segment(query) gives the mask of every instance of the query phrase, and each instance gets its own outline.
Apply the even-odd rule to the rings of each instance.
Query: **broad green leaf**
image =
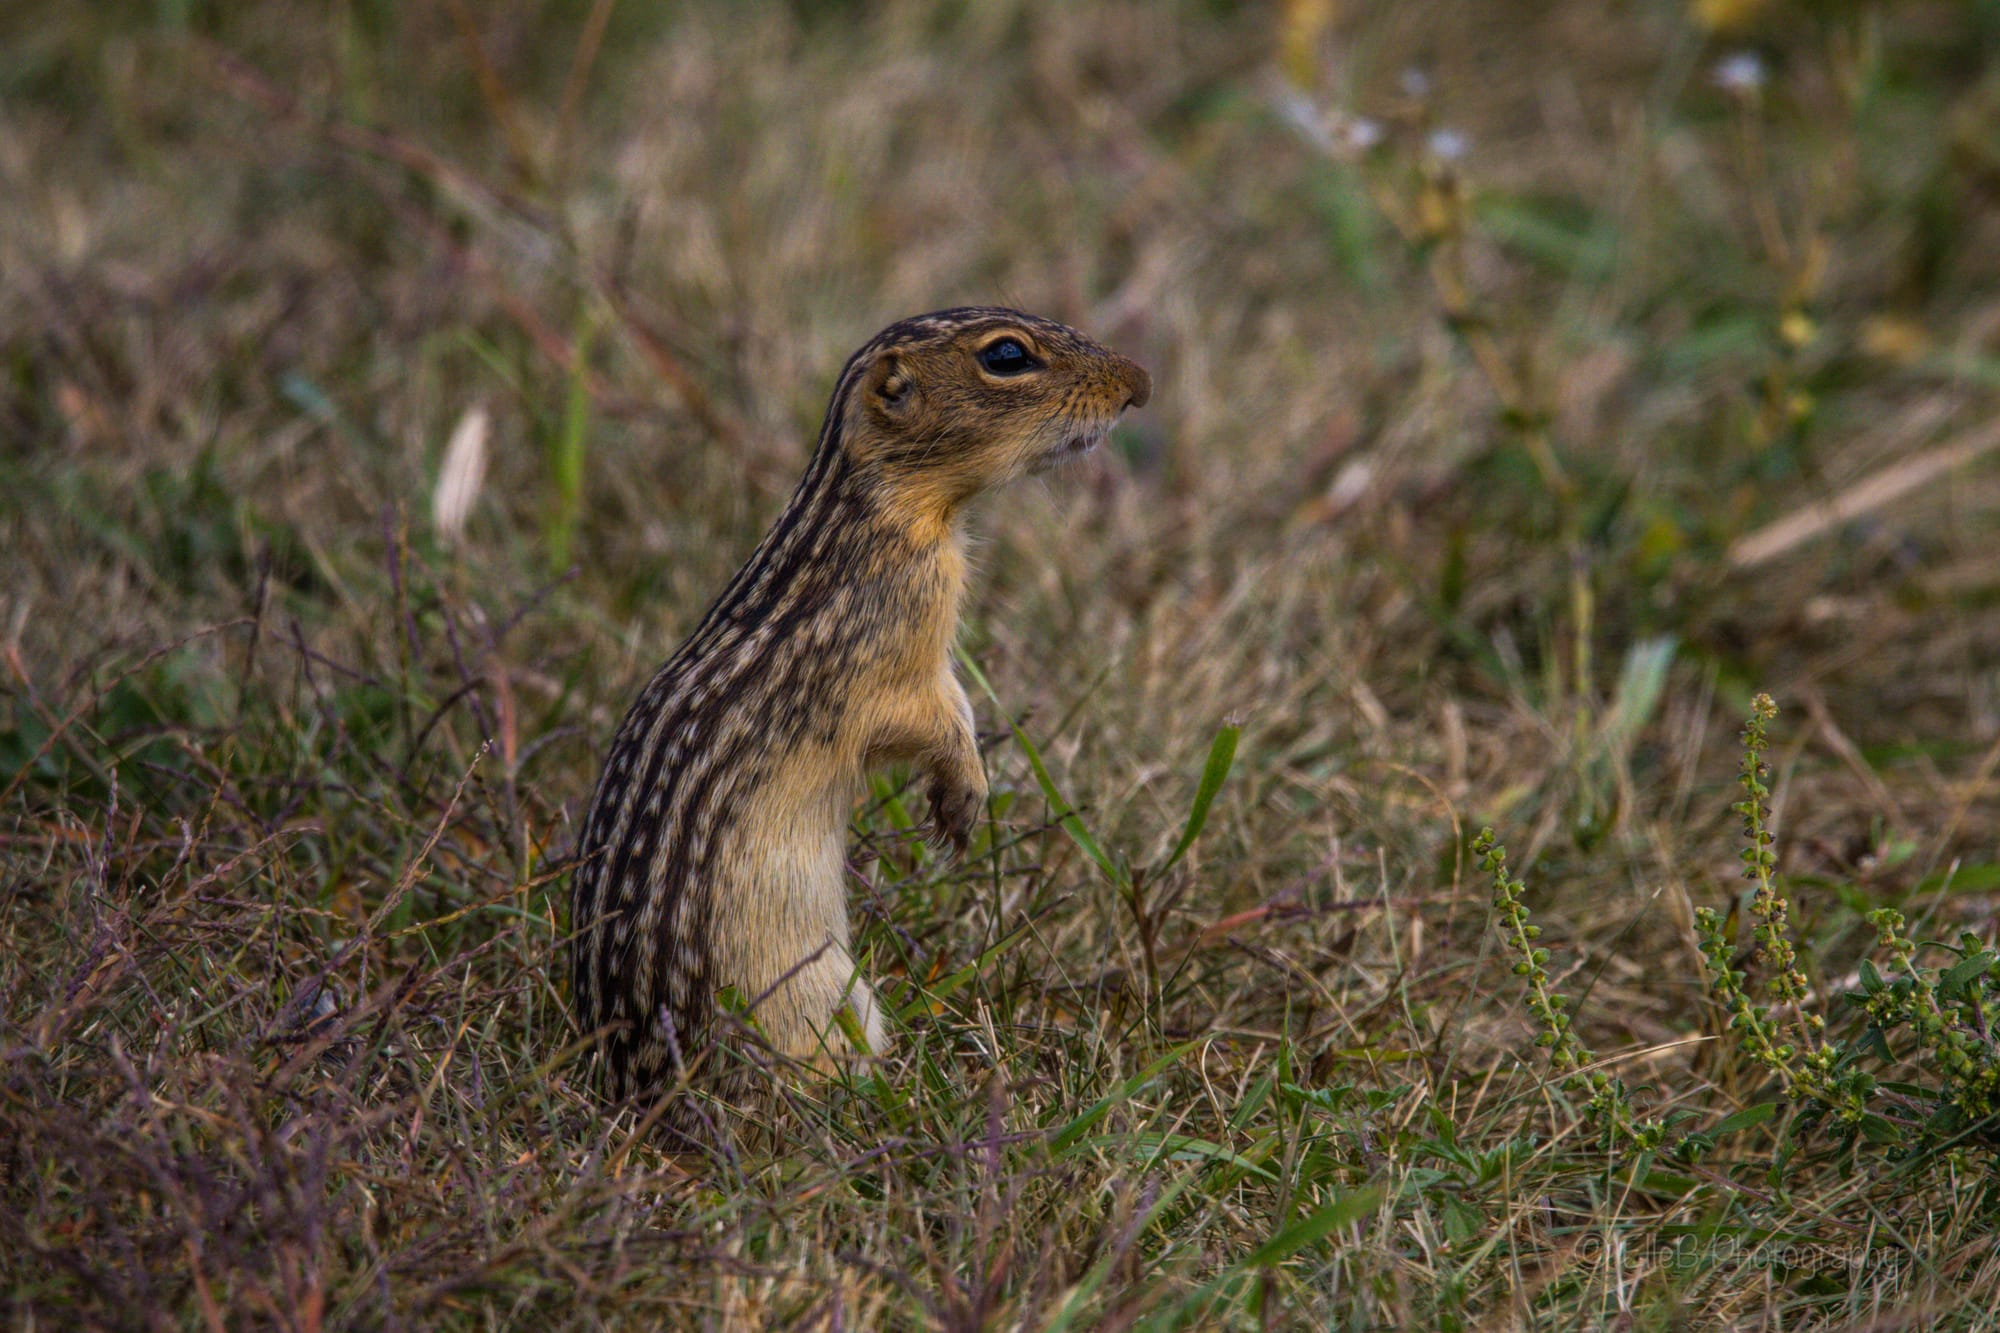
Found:
[[[1996,960],[1996,953],[1983,950],[1964,959],[1946,971],[1940,981],[1939,988],[1946,995],[1954,999],[1964,999],[1971,985],[1993,967]]]
[[[1902,1132],[1899,1127],[1881,1115],[1873,1113],[1866,1113],[1861,1117],[1860,1128],[1863,1136],[1873,1143],[1882,1144],[1894,1144],[1902,1141]]]
[[[1723,1119],[1707,1133],[1713,1138],[1738,1132],[1753,1127],[1771,1119],[1778,1109],[1777,1102],[1767,1102],[1750,1106]]]

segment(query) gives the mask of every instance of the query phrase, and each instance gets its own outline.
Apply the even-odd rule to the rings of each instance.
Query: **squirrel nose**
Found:
[[[1121,359],[1121,365],[1127,389],[1127,397],[1124,407],[1135,408],[1144,406],[1151,396],[1151,377],[1145,369],[1133,362]]]

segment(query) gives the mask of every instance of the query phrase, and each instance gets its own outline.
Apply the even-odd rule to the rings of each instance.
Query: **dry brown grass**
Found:
[[[1991,938],[2000,880],[2000,470],[1976,457],[1740,568],[1730,543],[1988,430],[2000,367],[2000,38],[1985,11],[1944,5],[945,5],[352,4],[17,6],[0,38],[0,1276],[16,1326],[1423,1327],[1979,1326],[1997,1289],[1990,1158],[1844,1156],[1817,1138],[1775,1170],[1783,1116],[1687,1171],[1603,1153],[1549,1082],[1465,847],[1481,822],[1505,829],[1586,1034],[1655,1111],[1708,1123],[1771,1095],[1704,1001],[1692,910],[1733,902],[1732,734],[1753,689],[1779,698],[1776,817],[1809,972],[1823,995],[1846,986],[1878,903]],[[614,717],[781,505],[843,355],[889,318],[965,300],[1003,300],[1073,322],[1150,366],[1159,391],[1104,459],[989,504],[966,646],[1006,708],[979,701],[999,806],[984,854],[947,873],[913,849],[892,788],[861,822],[874,860],[856,912],[905,1009],[908,1051],[878,1077],[796,1095],[771,1147],[676,1164],[601,1119],[584,1091],[564,1013],[562,856]],[[443,445],[473,406],[491,414],[490,464],[461,541],[431,528]],[[1190,856],[1158,879],[1218,727],[1242,722],[1235,768]],[[1050,817],[1009,718],[1139,889],[1122,894]],[[1296,123],[1331,107],[1381,124],[1371,153]],[[1717,87],[1719,58],[1761,52],[1761,91]]]

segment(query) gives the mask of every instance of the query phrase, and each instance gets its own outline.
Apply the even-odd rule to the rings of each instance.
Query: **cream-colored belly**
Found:
[[[872,1054],[888,1049],[888,1033],[876,1000],[851,955],[845,884],[846,845],[849,817],[861,789],[858,772],[829,781],[828,766],[795,761],[761,786],[731,825],[732,845],[723,849],[714,890],[711,948],[717,986],[733,986],[753,1008],[752,1016],[774,1049],[794,1058],[823,1061],[857,1054],[835,1015],[849,1005]]]

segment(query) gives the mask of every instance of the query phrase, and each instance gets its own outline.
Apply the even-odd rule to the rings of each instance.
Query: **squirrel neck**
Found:
[[[794,622],[835,599],[845,586],[859,580],[905,588],[909,594],[892,598],[950,640],[966,583],[962,501],[950,502],[937,489],[857,463],[836,438],[822,441],[782,513],[685,645],[683,652],[703,653],[736,626],[747,627],[779,618]]]
[[[823,440],[772,533],[775,537],[797,511],[801,517],[817,514],[821,524],[867,532],[873,540],[900,549],[899,555],[919,563],[931,558],[963,558],[964,516],[970,497],[958,493],[933,470],[909,469],[892,464],[858,461],[839,438]]]
[[[964,513],[969,499],[952,492],[942,481],[921,475],[878,476],[869,490],[878,519],[920,553],[949,552],[962,556],[964,544]]]
[[[880,576],[894,578],[899,575],[945,599],[948,605],[940,609],[948,635],[955,630],[957,609],[966,582],[965,513],[969,497],[956,494],[940,479],[922,472],[858,464],[843,451],[835,466],[855,492],[861,523],[884,549],[895,550],[894,570],[877,568]]]

